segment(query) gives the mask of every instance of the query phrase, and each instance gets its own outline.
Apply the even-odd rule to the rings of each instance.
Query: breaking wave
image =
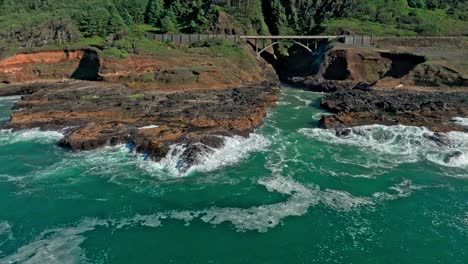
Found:
[[[184,177],[195,171],[202,172],[206,172],[213,171],[225,166],[232,165],[247,157],[250,153],[264,150],[269,146],[270,142],[268,139],[261,135],[255,134],[250,134],[249,138],[245,138],[240,136],[226,137],[222,137],[223,141],[223,146],[218,149],[203,145],[198,149],[202,150],[194,156],[195,160],[192,165],[184,156],[185,151],[187,150],[188,146],[183,144],[176,144],[171,146],[169,152],[166,157],[157,162],[149,162],[141,163],[141,167],[149,171],[159,171],[164,170],[177,177]]]
[[[38,128],[33,129],[12,132],[12,130],[0,130],[0,146],[11,144],[19,142],[25,142],[25,141],[29,142],[48,143],[54,143],[58,141],[63,137],[62,133],[54,131],[42,131]]]
[[[456,132],[451,132],[444,134],[436,134],[423,127],[401,126],[403,125],[393,126],[372,125],[352,128],[350,134],[346,136],[337,136],[335,130],[329,129],[300,129],[299,132],[310,138],[323,142],[338,145],[345,145],[358,148],[366,152],[372,152],[374,159],[392,164],[411,163],[426,160],[442,166],[451,167],[464,168],[468,168],[468,133]]]
[[[466,117],[464,118],[460,117],[457,117],[453,118],[453,121],[458,124],[462,126],[468,127],[468,118]]]

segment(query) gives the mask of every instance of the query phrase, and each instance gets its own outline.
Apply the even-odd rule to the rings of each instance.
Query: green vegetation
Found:
[[[138,94],[133,94],[128,96],[128,98],[132,99],[133,100],[137,100],[142,98],[146,95],[140,93]]]
[[[354,4],[345,17],[337,18],[331,18],[322,25],[324,30],[331,33],[347,32],[359,34],[388,35],[414,36],[417,35],[442,35],[459,36],[468,34],[468,1],[462,0],[361,0],[358,4]]]
[[[166,45],[147,40],[144,36],[146,32],[194,33],[263,34],[310,34],[349,33],[383,35],[468,35],[468,1],[464,0],[302,0],[107,0],[77,0],[73,1],[53,0],[0,0],[0,54],[15,51],[19,48],[32,50],[36,48],[93,47],[102,51],[104,57],[113,59],[124,58],[131,54],[155,54],[168,49]],[[216,45],[222,48],[221,53],[237,52],[227,45]]]

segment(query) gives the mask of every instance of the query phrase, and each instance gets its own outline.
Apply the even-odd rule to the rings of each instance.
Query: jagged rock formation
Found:
[[[412,91],[403,90],[383,91],[373,90],[369,91],[355,90],[342,90],[324,97],[321,101],[321,107],[335,114],[322,117],[319,125],[323,128],[338,128],[376,123],[388,125],[396,125],[400,124],[405,125],[426,126],[432,130],[442,132],[455,130],[462,131],[468,131],[468,128],[459,125],[450,121],[454,117],[463,117],[468,116],[468,100],[467,91],[460,90],[452,92]]]
[[[268,107],[275,105],[278,95],[277,82],[266,82],[247,86],[214,90],[204,90],[167,93],[155,90],[135,90],[122,85],[80,81],[69,81],[60,83],[28,84],[3,88],[4,93],[9,89],[11,94],[26,93],[16,107],[17,111],[12,112],[11,120],[0,128],[18,130],[38,127],[44,130],[64,130],[65,136],[59,144],[74,151],[90,150],[109,145],[128,143],[138,152],[147,154],[152,160],[158,160],[167,155],[170,144],[181,143],[187,146],[184,157],[187,168],[197,162],[196,156],[207,147],[216,148],[224,144],[218,136],[246,135],[262,123]]]

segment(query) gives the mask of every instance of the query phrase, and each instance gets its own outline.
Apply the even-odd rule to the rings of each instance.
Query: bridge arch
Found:
[[[281,43],[282,42],[290,42],[294,44],[296,44],[302,47],[311,53],[314,53],[314,51],[307,46],[302,43],[299,42],[291,39],[285,39],[283,40],[275,41],[272,43],[268,45],[259,51],[257,51],[257,55],[260,56],[261,53],[273,46]]]

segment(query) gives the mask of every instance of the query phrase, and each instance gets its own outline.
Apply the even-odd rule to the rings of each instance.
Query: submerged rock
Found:
[[[440,133],[434,133],[432,134],[426,133],[422,136],[425,138],[434,142],[438,145],[444,147],[453,147],[453,143],[451,141],[449,137],[444,134]]]
[[[347,137],[351,135],[352,134],[352,130],[350,128],[347,128],[343,129],[337,129],[335,133],[336,136],[339,137]]]

